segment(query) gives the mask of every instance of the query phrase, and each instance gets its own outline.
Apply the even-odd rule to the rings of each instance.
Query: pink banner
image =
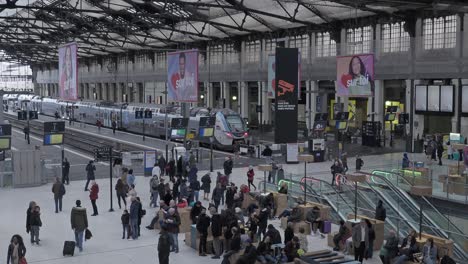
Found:
[[[373,95],[374,77],[374,54],[362,54],[351,56],[337,57],[337,83],[338,85],[337,96],[352,97],[368,97]]]
[[[183,51],[168,53],[167,63],[168,75],[168,101],[187,102],[198,102],[198,50],[189,50],[187,51]]]
[[[59,97],[64,100],[78,100],[78,94],[77,89],[78,85],[78,81],[77,74],[78,76],[77,61],[77,43],[70,43],[60,47],[59,48]]]

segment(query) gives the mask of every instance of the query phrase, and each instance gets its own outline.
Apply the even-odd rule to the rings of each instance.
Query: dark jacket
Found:
[[[163,198],[165,194],[165,184],[162,182],[160,182],[157,189],[158,191],[158,192],[160,199],[164,199]]]
[[[206,209],[202,206],[197,206],[197,203],[193,206],[190,212],[190,217],[192,221],[192,224],[196,224],[197,222],[197,218],[201,213],[202,209]]]
[[[163,231],[160,234],[158,242],[158,254],[164,256],[168,256],[170,253],[170,241],[171,239],[168,233],[169,232]]]
[[[173,233],[179,233],[179,227],[181,223],[181,221],[180,216],[176,213],[175,213],[171,216],[170,214],[166,214],[165,219],[168,232]],[[167,221],[169,220],[173,221],[170,223]]]
[[[298,208],[293,208],[293,209],[290,216],[288,218],[288,222],[297,222],[301,221],[302,215],[302,213],[300,209]]]
[[[33,211],[31,214],[31,216],[30,220],[31,226],[42,226],[42,222],[40,217],[40,213],[38,212]]]
[[[258,224],[259,228],[266,228],[268,224],[268,218],[270,213],[269,210],[261,210],[258,218],[259,220]]]
[[[284,232],[284,243],[289,243],[287,242],[291,241],[294,236],[294,232],[293,228],[289,227],[287,227]]]
[[[71,227],[77,231],[83,231],[88,228],[88,221],[87,216],[86,209],[81,207],[73,207],[70,218],[71,218]]]
[[[166,165],[166,161],[163,155],[162,154],[158,160],[158,165],[161,171],[161,173],[164,173],[164,170]]]
[[[233,165],[233,161],[230,159],[229,159],[225,161],[223,165],[224,170],[224,174],[226,175],[230,175],[232,172]]]
[[[297,252],[298,248],[298,245],[296,245],[291,241],[289,241],[285,246],[284,250],[286,255],[288,259],[288,262],[293,262],[295,258],[299,258],[299,256]]]
[[[394,237],[390,237],[387,239],[385,244],[384,247],[387,251],[387,255],[384,257],[391,259],[398,255],[398,244],[399,242],[397,237],[395,235]]]
[[[66,174],[68,174],[70,169],[70,163],[68,161],[64,161],[63,164],[63,172]]]
[[[197,231],[202,234],[206,234],[205,235],[208,233],[208,229],[210,225],[211,219],[205,214],[201,214],[198,218],[196,225]]]
[[[200,191],[200,182],[197,180],[196,180],[190,183],[190,189],[194,191]]]
[[[270,254],[271,250],[271,243],[267,243],[263,241],[262,241],[258,244],[257,251],[258,255],[263,255]]]
[[[170,177],[174,177],[176,173],[176,169],[175,162],[176,161],[173,160],[169,161],[168,165],[168,169],[167,173],[168,173]]]
[[[262,156],[269,157],[273,156],[272,155],[272,150],[268,147],[269,148],[265,148],[262,152]]]
[[[239,234],[235,234],[232,238],[230,246],[231,246],[230,249],[234,251],[239,251],[241,248],[241,241],[240,236]]]
[[[226,194],[225,201],[228,208],[232,208],[234,203],[234,198],[235,192],[234,188],[228,188],[226,192]]]
[[[86,167],[87,177],[87,179],[91,180],[95,180],[95,175],[94,170],[95,172],[96,168],[93,164],[89,163]]]
[[[139,202],[135,200],[135,201],[132,202],[130,206],[129,217],[129,218],[133,220],[137,220],[139,217]]]
[[[266,231],[266,236],[269,236],[271,239],[271,243],[274,244],[281,244],[282,242],[280,233],[277,229],[273,228],[272,229],[268,229],[267,233]]]
[[[306,215],[306,220],[311,223],[315,222],[319,217],[320,219],[320,210],[312,209],[308,211]]]
[[[363,160],[361,158],[357,158],[359,159],[356,159],[356,170],[361,170],[361,169],[364,164]]]
[[[375,218],[375,219],[383,221],[385,221],[386,217],[386,209],[382,206],[384,205],[379,205],[376,207]]]
[[[31,212],[32,208],[30,207],[28,207],[27,211],[26,226],[26,231],[28,234],[31,229],[31,225],[30,222],[31,224],[30,218],[31,220]]]
[[[63,184],[64,183],[56,182],[55,182],[52,187],[52,193],[54,194],[54,198],[56,199],[62,197],[65,193],[65,188]]]
[[[215,201],[216,201],[220,202],[223,196],[223,190],[220,188],[216,187],[213,191],[212,195],[212,199]]]
[[[11,243],[8,248],[7,259],[7,264],[13,263],[13,253],[14,247]],[[18,258],[20,259],[23,257],[25,257],[26,251],[26,249],[23,243],[19,243],[21,244],[18,244]]]
[[[129,225],[130,216],[127,212],[127,214],[123,214],[121,217],[121,221],[123,225]]]
[[[340,165],[336,165],[334,163],[331,167],[331,173],[334,175],[338,173],[343,173],[343,169]]]
[[[202,185],[201,186],[201,190],[202,188],[204,192],[209,193],[211,189],[211,180],[210,175],[206,174],[201,178]]]
[[[278,192],[279,193],[283,194],[287,194],[288,190],[287,188],[283,187],[282,186]]]
[[[213,237],[218,237],[222,235],[222,224],[221,215],[217,213],[213,215],[212,214],[211,223],[211,229]]]
[[[258,253],[256,248],[254,245],[250,245],[245,247],[243,255],[237,260],[236,264],[249,264],[256,263]]]
[[[115,186],[116,194],[121,196],[126,194],[126,190],[125,185],[122,180],[122,179],[119,178],[117,181],[116,185]]]

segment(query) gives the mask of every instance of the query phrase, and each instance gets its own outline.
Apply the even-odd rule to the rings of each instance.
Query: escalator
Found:
[[[454,253],[457,258],[462,259],[467,259],[468,255],[463,249],[463,245],[467,238],[460,229],[453,224],[444,216],[424,197],[419,201],[423,204],[418,204],[406,191],[402,190],[403,186],[411,186],[404,177],[400,177],[397,172],[391,171],[375,171],[371,174],[367,174],[370,180],[362,184],[374,189],[381,197],[385,199],[387,205],[395,209],[403,219],[407,220],[409,225],[415,230],[419,230],[420,208],[423,207],[422,228],[422,232],[444,238],[453,240],[455,242],[454,247]],[[451,235],[443,229],[449,226],[456,235]],[[392,183],[395,182],[399,187],[396,186]],[[386,178],[390,175],[390,179]]]

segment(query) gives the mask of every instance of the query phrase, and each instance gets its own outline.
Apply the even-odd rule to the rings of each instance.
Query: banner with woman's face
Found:
[[[360,55],[337,57],[337,96],[354,97],[368,97],[373,95],[374,79],[374,54],[362,54]]]
[[[170,53],[168,53],[167,60],[167,74],[168,100],[178,102],[198,102],[198,50],[187,50],[185,51],[181,51]]]
[[[77,93],[78,82],[77,73],[78,75],[77,66],[77,43],[70,43],[63,46],[59,47],[59,88],[60,98],[64,100],[78,100],[78,91]]]

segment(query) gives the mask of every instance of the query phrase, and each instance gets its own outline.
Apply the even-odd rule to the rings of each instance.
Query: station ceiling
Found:
[[[329,30],[338,21],[376,16],[397,16],[407,12],[422,11],[435,13],[442,12],[468,12],[468,3],[464,0],[289,0],[0,0],[0,51],[0,60],[17,62],[27,64],[41,64],[58,60],[57,47],[69,42],[77,42],[79,46],[79,58],[122,53],[127,51],[150,50],[154,51],[193,45],[193,43],[210,42],[254,34],[262,34],[297,28],[321,31]]]

